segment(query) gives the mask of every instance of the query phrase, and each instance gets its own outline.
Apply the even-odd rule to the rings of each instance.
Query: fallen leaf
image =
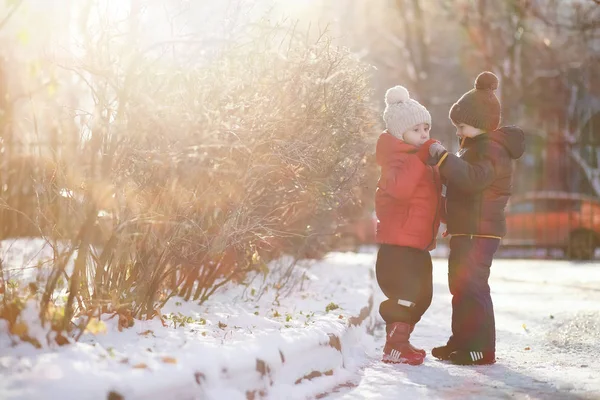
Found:
[[[528,346],[523,349],[527,351],[528,351],[532,349]]]
[[[161,360],[165,363],[172,364],[177,364],[177,360],[175,358],[167,356],[163,356]]]
[[[134,365],[133,364],[133,368],[140,369],[146,369],[149,367],[144,363],[139,363]]]
[[[10,327],[10,333],[17,336],[22,337],[27,335],[28,333],[28,327],[26,323],[22,322],[17,322]]]
[[[124,400],[124,397],[120,394],[116,392],[112,391],[108,393],[108,400]]]
[[[138,334],[141,335],[146,336],[150,334],[152,334],[154,337],[154,332],[151,330],[148,330],[144,331]]]
[[[105,324],[103,321],[99,320],[96,318],[92,318],[86,327],[86,332],[90,333],[94,335],[100,334],[102,333],[106,333],[107,329]]]
[[[197,383],[200,384],[205,380],[205,376],[204,374],[200,372],[196,372],[195,374],[195,378]]]

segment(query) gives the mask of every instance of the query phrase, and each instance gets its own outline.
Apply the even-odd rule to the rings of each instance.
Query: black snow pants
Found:
[[[495,323],[493,306],[488,281],[493,258],[499,246],[500,239],[461,235],[452,237],[450,241],[449,269],[448,273],[449,287],[452,296],[452,336],[447,344],[459,350],[478,351],[495,351]]]
[[[384,321],[388,324],[396,322],[404,322],[414,326],[430,306],[432,299],[432,261],[429,252],[413,248],[386,244],[382,244],[379,249],[376,264],[376,277],[381,290],[388,299],[381,303],[379,311]]]

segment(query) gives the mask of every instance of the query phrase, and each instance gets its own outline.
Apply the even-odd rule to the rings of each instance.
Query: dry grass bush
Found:
[[[94,166],[85,178],[72,179],[73,170],[62,170],[66,182],[85,180],[78,189],[84,199],[72,247],[58,258],[41,297],[40,315],[43,321],[52,306],[56,285],[65,274],[67,262],[77,249],[60,329],[71,330],[73,317],[111,311],[122,316],[126,327],[133,317],[152,318],[172,295],[203,302],[222,285],[232,280],[242,283],[248,271],[268,271],[267,263],[285,254],[298,258],[319,257],[332,248],[338,223],[369,208],[364,190],[368,154],[372,149],[374,115],[369,103],[368,68],[343,48],[334,47],[324,35],[312,41],[292,30],[266,24],[252,24],[236,32],[242,37],[209,50],[201,62],[169,62],[158,52],[139,53],[130,58],[135,61],[129,69],[117,64],[112,71],[88,81],[95,98],[96,114],[103,117],[92,126],[90,137],[80,148],[88,165]],[[177,46],[178,55],[193,50],[194,40]],[[106,91],[108,87],[117,100],[109,103]],[[98,234],[99,223],[105,235]]]
[[[78,228],[77,219],[70,218],[71,214],[77,213],[80,206],[74,198],[73,193],[66,189],[70,187],[61,179],[64,166],[49,157],[36,156],[20,153],[11,154],[12,146],[4,144],[5,155],[0,162],[0,240],[8,238],[21,237],[46,237],[58,240],[62,239],[67,240],[71,238],[74,231]]]
[[[117,151],[118,163],[114,171],[123,205],[119,215],[135,222],[122,232],[136,238],[129,241],[134,260],[131,278],[146,300],[137,309],[147,315],[155,308],[156,294],[169,282],[175,293],[189,299],[204,301],[221,284],[231,279],[241,280],[246,273],[285,253],[300,257],[319,256],[331,248],[337,223],[349,214],[361,211],[364,206],[359,195],[372,131],[372,112],[368,105],[367,68],[343,49],[334,48],[324,36],[308,44],[304,38],[279,28],[253,24],[244,35],[246,42],[219,49],[208,63],[178,70],[153,68],[151,60],[143,67],[147,78],[135,82],[126,115],[126,136]]]

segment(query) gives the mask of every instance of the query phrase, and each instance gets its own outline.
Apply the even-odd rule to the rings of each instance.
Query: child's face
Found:
[[[420,146],[427,141],[430,137],[430,128],[429,124],[423,123],[414,126],[402,134],[403,140],[407,143],[416,146]]]
[[[454,124],[457,130],[457,136],[462,139],[463,138],[472,138],[477,136],[483,133],[482,129],[475,128],[472,126],[462,123],[458,124]]]

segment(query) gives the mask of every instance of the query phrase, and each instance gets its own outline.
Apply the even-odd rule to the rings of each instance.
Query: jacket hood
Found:
[[[520,127],[512,125],[514,126],[508,126],[502,127],[495,131],[489,133],[490,139],[502,145],[508,152],[512,159],[517,159],[521,157],[525,150],[525,146],[524,133]]]
[[[416,153],[417,147],[409,144],[391,135],[390,133],[384,132],[379,137],[376,147],[376,158],[377,164],[381,166],[386,165],[398,158],[400,154]]]

